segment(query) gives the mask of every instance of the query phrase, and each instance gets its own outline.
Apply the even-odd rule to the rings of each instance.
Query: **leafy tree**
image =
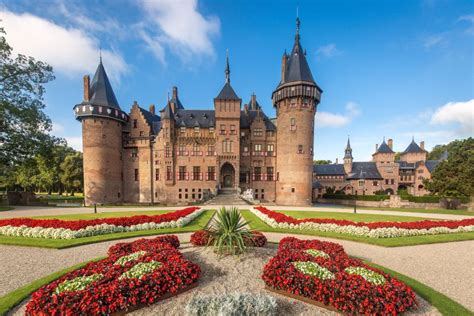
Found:
[[[15,57],[12,56],[12,48],[6,41],[4,28],[0,27],[0,165],[6,165],[11,166],[26,160],[33,156],[42,149],[55,143],[56,139],[48,134],[51,128],[51,121],[42,110],[45,106],[43,102],[44,84],[54,79],[52,67],[42,62],[20,54]],[[9,170],[0,170],[5,173]]]
[[[440,162],[433,172],[431,180],[425,180],[425,187],[433,193],[443,196],[453,197],[470,196],[474,196],[474,138],[471,137],[463,140],[456,140],[445,146],[447,147],[448,153],[448,159]]]
[[[313,163],[313,165],[319,165],[330,164],[333,162],[330,160],[314,160]]]
[[[402,152],[396,152],[394,158],[395,161],[400,161],[401,153]]]
[[[436,145],[431,151],[428,155],[428,160],[438,160],[440,159],[442,154],[443,154],[447,149],[449,153],[449,149],[448,147],[453,143],[451,143],[447,145]]]
[[[83,187],[83,160],[82,153],[76,152],[66,156],[61,166],[62,173],[61,174],[61,181],[65,187],[67,191],[74,195],[74,192],[81,190]]]

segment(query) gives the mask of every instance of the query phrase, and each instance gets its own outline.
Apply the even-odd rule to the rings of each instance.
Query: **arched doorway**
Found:
[[[230,188],[234,187],[235,179],[235,170],[231,163],[224,163],[221,168],[221,172],[220,173],[221,177],[220,182],[222,188]]]
[[[394,193],[395,192],[391,189],[389,188],[385,190],[385,193],[389,195],[393,195]]]

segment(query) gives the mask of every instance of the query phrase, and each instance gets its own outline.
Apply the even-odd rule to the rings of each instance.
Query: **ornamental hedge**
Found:
[[[394,315],[416,309],[418,305],[414,291],[402,282],[379,270],[366,265],[361,260],[348,257],[341,245],[334,243],[315,240],[300,240],[292,237],[288,237],[281,240],[277,254],[265,265],[262,278],[267,287],[299,296],[305,297],[338,310],[345,314],[388,315]]]
[[[31,301],[26,306],[26,315],[103,315],[132,309],[157,302],[165,295],[172,295],[191,286],[197,282],[200,274],[199,266],[186,259],[177,249],[179,242],[176,236],[164,236],[153,239],[142,239],[129,243],[120,243],[109,248],[108,258],[96,262],[92,262],[81,268],[67,274],[33,293]]]
[[[349,200],[354,200],[356,199],[362,201],[379,201],[391,199],[389,195],[356,195],[336,194],[324,194],[323,197],[325,199]]]

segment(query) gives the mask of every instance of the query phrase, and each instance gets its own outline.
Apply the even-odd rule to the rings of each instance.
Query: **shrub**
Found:
[[[200,230],[193,233],[190,238],[190,241],[193,246],[206,246],[210,244],[210,238],[211,236],[209,232],[205,230]]]
[[[238,209],[234,207],[228,210],[224,207],[217,212],[217,217],[212,224],[209,230],[211,237],[213,240],[214,251],[220,255],[227,254],[237,255],[245,252],[247,247],[244,240],[251,238],[251,234],[247,227],[248,223],[242,217]]]
[[[190,301],[186,307],[186,312],[191,316],[218,316],[222,315],[231,316],[252,316],[256,315],[263,316],[269,316],[278,315],[277,310],[277,303],[275,298],[266,295],[249,293],[235,293],[228,295],[213,295],[201,297],[195,297]]]
[[[263,247],[265,246],[267,242],[267,238],[263,235],[263,233],[256,231],[252,231],[250,239],[245,240],[247,246],[252,247]]]

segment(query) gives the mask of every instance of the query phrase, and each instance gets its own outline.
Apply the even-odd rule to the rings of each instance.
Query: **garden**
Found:
[[[107,255],[37,282],[26,290],[13,292],[0,299],[0,312],[5,312],[17,306],[13,313],[29,315],[102,315],[130,313],[137,314],[204,315],[273,315],[292,314],[303,315],[326,314],[402,314],[408,312],[416,314],[469,314],[468,310],[445,296],[407,277],[387,269],[348,255],[342,246],[336,243],[316,240],[302,240],[292,237],[283,238],[278,244],[268,243],[265,235],[250,228],[249,223],[236,208],[222,208],[205,228],[197,230],[190,236],[190,243],[181,243],[176,235],[167,235],[118,243],[107,247]],[[168,223],[170,219],[176,221],[199,210],[181,210],[156,219],[154,223]],[[116,218],[111,217],[107,223],[95,218],[94,223],[112,225],[119,224]],[[139,218],[129,217],[135,225],[151,222]],[[81,229],[81,224],[73,220],[68,229],[76,228]],[[28,223],[32,228],[37,222],[33,221]]]

